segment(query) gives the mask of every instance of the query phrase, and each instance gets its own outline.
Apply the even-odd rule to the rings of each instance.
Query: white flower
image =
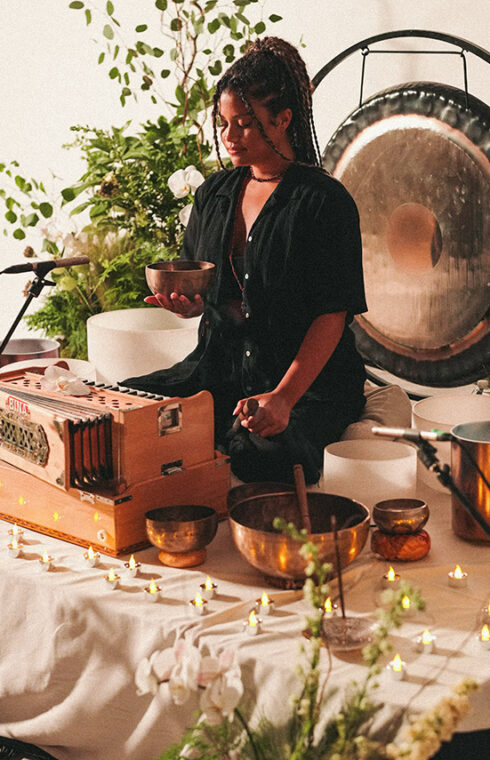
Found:
[[[176,663],[170,674],[169,683],[170,693],[175,704],[182,705],[188,700],[191,691],[197,691],[199,669],[201,661],[201,655],[198,649],[185,641],[179,639],[174,646],[174,651]]]
[[[236,662],[235,653],[230,650],[225,650],[218,658],[212,657],[203,658],[199,675],[199,684],[206,687],[200,698],[200,707],[203,713],[203,718],[211,725],[218,725],[224,718],[231,717],[243,694],[243,685],[241,680],[240,667]]]
[[[90,390],[77,375],[56,365],[51,365],[46,368],[43,376],[40,381],[41,387],[46,390],[59,392],[64,395],[71,395],[75,396],[90,395]]]
[[[204,181],[203,175],[192,164],[184,170],[180,169],[174,172],[168,179],[168,185],[174,196],[177,199],[183,198],[191,192],[194,192],[199,185]]]
[[[184,227],[186,227],[188,223],[192,209],[192,204],[188,204],[183,208],[180,211],[178,216],[181,223]]]
[[[144,658],[137,667],[135,674],[135,681],[138,695],[143,695],[149,693],[156,695],[158,690],[159,682],[152,668],[150,661],[146,658]]]

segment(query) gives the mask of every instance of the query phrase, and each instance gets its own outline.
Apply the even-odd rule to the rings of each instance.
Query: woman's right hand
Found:
[[[192,301],[185,296],[172,291],[169,298],[159,293],[145,298],[145,302],[154,305],[158,305],[165,309],[170,311],[181,317],[186,318],[196,317],[202,315],[204,310],[204,303],[202,297],[197,293]]]

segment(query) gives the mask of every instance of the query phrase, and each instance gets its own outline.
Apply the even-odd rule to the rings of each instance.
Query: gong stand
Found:
[[[453,387],[475,382],[490,373],[490,315],[488,311],[488,270],[490,266],[487,211],[489,207],[490,169],[487,134],[490,127],[490,106],[468,93],[467,54],[472,54],[490,64],[490,52],[459,37],[426,30],[400,30],[372,36],[352,45],[327,63],[312,80],[315,89],[336,66],[359,50],[362,58],[359,106],[343,121],[329,140],[322,156],[323,167],[346,187],[358,206],[363,244],[364,279],[369,312],[356,316],[351,326],[364,362],[412,383],[435,387]],[[464,90],[432,82],[408,82],[364,98],[366,63],[369,54],[391,54],[460,55],[463,67]],[[455,45],[459,50],[402,50],[372,49],[376,42],[405,37],[430,39]]]
[[[45,279],[46,272],[48,271],[43,269],[42,264],[44,262],[39,262],[35,271],[35,278],[28,287],[28,295],[0,346],[0,354],[2,354],[21,319],[27,310],[32,300],[40,295],[45,286],[52,286],[56,285],[53,281]],[[45,262],[51,265],[52,262]],[[49,270],[54,267],[49,266]]]

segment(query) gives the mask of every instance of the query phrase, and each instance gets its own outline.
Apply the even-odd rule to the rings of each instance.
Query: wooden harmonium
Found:
[[[43,389],[38,373],[6,373],[0,377],[0,455],[1,459],[61,488],[108,489],[116,493],[123,491],[133,484],[163,475],[175,468],[186,468],[214,458],[213,402],[210,393],[203,392],[187,398],[169,398],[102,384],[87,384],[89,396],[69,396]]]
[[[117,554],[148,545],[144,515],[148,509],[181,504],[203,504],[215,508],[221,518],[226,515],[226,498],[229,487],[230,471],[228,458],[214,450],[214,416],[212,395],[204,391],[188,398],[164,397],[114,386],[86,383],[89,395],[73,396],[42,388],[41,375],[29,370],[1,374],[0,380],[0,517],[85,546],[91,545],[108,554]]]

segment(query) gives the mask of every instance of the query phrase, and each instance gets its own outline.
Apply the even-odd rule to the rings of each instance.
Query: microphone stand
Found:
[[[45,279],[45,276],[49,270],[44,270],[40,263],[39,263],[35,272],[36,278],[31,283],[28,289],[28,295],[25,301],[13,323],[6,336],[0,346],[0,354],[2,354],[9,340],[27,309],[34,298],[39,296],[45,286],[53,286],[56,284],[50,280]]]
[[[460,502],[463,507],[473,518],[480,526],[487,535],[490,536],[490,526],[466,496],[456,485],[450,472],[450,467],[446,464],[441,467],[440,462],[436,455],[436,448],[426,440],[420,439],[414,442],[418,449],[417,453],[418,457],[427,469],[435,473],[438,479]]]

